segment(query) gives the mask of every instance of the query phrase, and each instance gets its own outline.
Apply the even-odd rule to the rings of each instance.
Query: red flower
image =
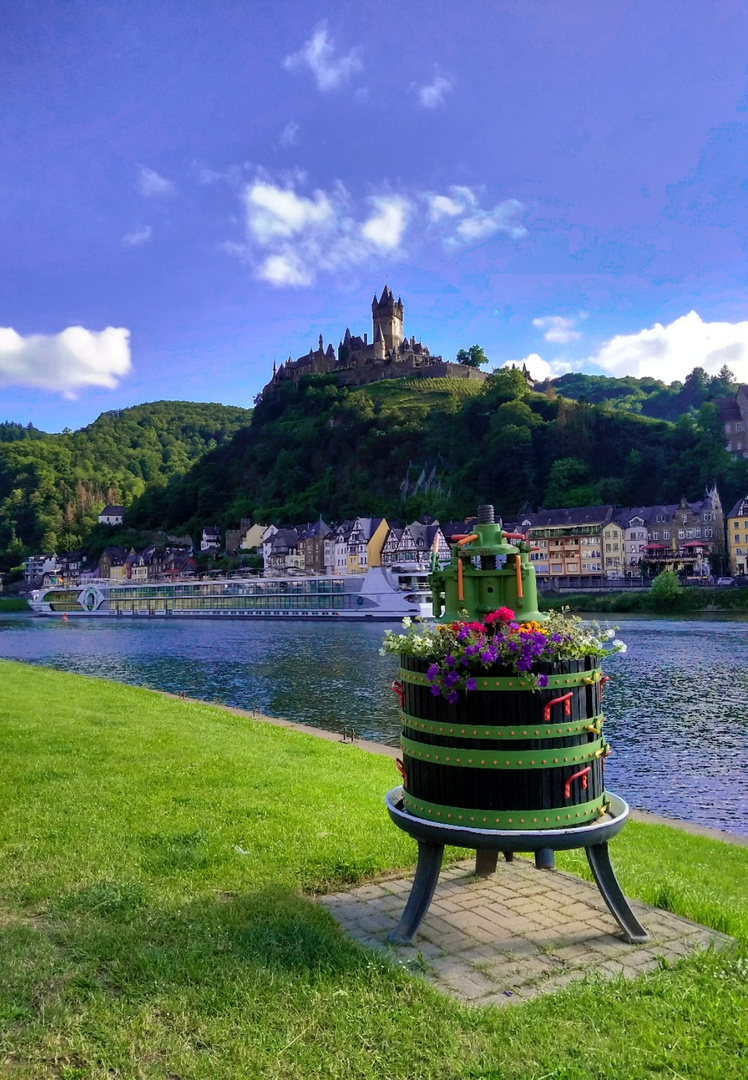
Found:
[[[481,633],[485,633],[486,627],[480,622],[475,621],[467,624],[467,629],[474,632]]]
[[[502,607],[497,610],[489,614],[485,618],[486,625],[490,625],[497,622],[511,622],[515,617],[515,612],[506,607]]]

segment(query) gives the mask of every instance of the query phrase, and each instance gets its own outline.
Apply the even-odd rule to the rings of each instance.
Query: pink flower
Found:
[[[506,607],[502,607],[487,615],[484,620],[486,625],[490,625],[497,622],[509,622],[513,620],[515,616],[515,612]]]

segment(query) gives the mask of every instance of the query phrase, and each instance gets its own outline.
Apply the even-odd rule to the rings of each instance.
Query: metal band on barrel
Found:
[[[472,725],[446,724],[423,720],[401,711],[401,716],[404,727],[423,732],[459,738],[486,738],[506,740],[516,739],[551,738],[560,738],[587,732],[600,733],[604,719],[603,714],[598,714],[589,718],[565,724],[548,725],[525,727]]]
[[[403,736],[400,741],[403,752],[412,758],[444,766],[499,770],[529,770],[557,768],[586,763],[604,755],[607,748],[602,737],[580,746],[555,748],[548,750],[493,751],[455,748],[417,742]]]
[[[605,813],[610,799],[605,792],[593,800],[567,808],[497,812],[478,809],[445,806],[428,802],[414,797],[403,791],[403,803],[406,810],[415,816],[429,820],[439,820],[448,824],[459,825],[472,828],[533,830],[562,828],[600,817]]]
[[[476,691],[509,691],[536,690],[535,681],[520,676],[505,676],[499,677],[483,675],[470,671],[471,677],[475,679]],[[592,685],[602,678],[602,669],[598,668],[593,670],[572,673],[565,675],[549,675],[547,685],[539,689],[547,690],[588,685]],[[401,681],[418,686],[430,687],[432,683],[424,673],[410,671],[401,668],[398,676]]]

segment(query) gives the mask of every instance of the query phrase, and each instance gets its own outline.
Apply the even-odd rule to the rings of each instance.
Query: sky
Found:
[[[0,417],[52,431],[89,424],[100,412],[158,399],[213,401],[250,407],[277,362],[352,333],[371,331],[371,299],[387,282],[405,304],[405,330],[446,358],[479,343],[495,366],[524,361],[538,378],[572,371],[682,379],[697,363],[715,372],[725,363],[748,383],[748,0],[563,0],[417,0],[352,4],[349,0],[15,0],[0,9]]]

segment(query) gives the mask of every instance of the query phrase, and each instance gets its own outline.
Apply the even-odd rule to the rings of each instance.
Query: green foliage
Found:
[[[338,387],[333,376],[313,376],[268,397],[256,409],[251,424],[165,487],[153,485],[131,508],[128,520],[137,528],[196,533],[209,520],[233,528],[243,515],[277,522],[315,520],[320,513],[333,522],[365,512],[405,520],[426,512],[448,519],[472,513],[479,502],[491,501],[508,521],[524,506],[563,506],[608,503],[639,505],[702,498],[705,486],[717,482],[723,502],[728,505],[748,490],[748,461],[731,462],[724,448],[716,406],[710,402],[675,425],[616,409],[531,392],[520,370],[503,367],[481,384],[449,379],[386,380],[359,388]],[[434,481],[413,492],[413,483],[424,473]],[[406,476],[410,484],[405,499],[400,494]]]
[[[649,599],[654,609],[673,609],[681,603],[683,592],[683,588],[677,574],[673,571],[662,571],[654,580],[649,591]]]
[[[683,383],[676,381],[668,385],[654,378],[612,377],[570,373],[553,380],[541,387],[552,386],[557,393],[584,403],[595,404],[675,422],[683,414],[690,411],[697,412],[705,402],[733,396],[739,387],[731,370],[724,365],[717,375],[711,377],[701,368],[697,367],[688,375]]]
[[[472,367],[478,368],[491,362],[480,345],[473,345],[468,350],[460,349],[456,356],[456,362],[462,364]]]
[[[94,423],[78,431],[50,435],[12,424],[0,425],[0,569],[17,564],[28,552],[73,550],[82,545],[97,526],[97,515],[108,502],[128,506],[150,488],[163,488],[170,479],[182,475],[205,453],[223,445],[252,418],[249,410],[219,405],[184,402],[158,402],[102,414]]]

